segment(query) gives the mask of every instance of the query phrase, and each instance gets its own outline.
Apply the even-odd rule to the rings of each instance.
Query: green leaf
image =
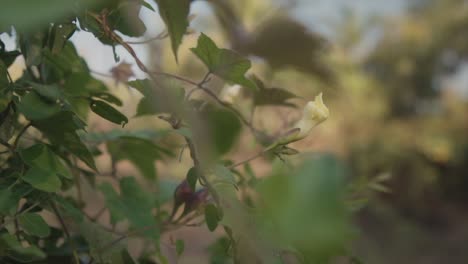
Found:
[[[35,189],[28,184],[17,184],[12,186],[13,183],[8,183],[7,186],[2,186],[0,192],[0,215],[14,215],[17,211],[17,209],[20,199],[24,197],[30,193]],[[20,177],[19,173],[14,173],[9,177],[12,181],[16,181]],[[6,187],[11,186],[13,187]]]
[[[220,108],[206,108],[206,111],[202,112],[202,114],[207,122],[207,126],[210,137],[213,144],[216,155],[222,155],[227,153],[233,146],[235,142],[239,136],[242,128],[240,121],[236,115],[230,111],[226,109]]]
[[[69,216],[75,221],[78,223],[82,222],[84,218],[82,211],[75,207],[71,202],[64,198],[60,196],[56,195],[55,197],[54,195],[54,201],[62,208],[64,213]]]
[[[52,29],[52,35],[51,37],[52,41],[52,45],[51,49],[52,53],[57,53],[61,52],[67,41],[73,34],[76,30],[77,29],[76,24],[72,23],[64,23],[60,24],[54,24],[53,28]]]
[[[143,0],[139,0],[140,4],[150,10],[154,12],[156,12],[156,11],[150,4]]]
[[[141,188],[133,177],[125,177],[120,180],[120,187],[121,195],[117,194],[110,184],[106,183],[101,185],[100,189],[104,194],[106,199],[106,203],[110,210],[114,221],[118,221],[128,219],[134,228],[147,228],[154,225],[156,227],[145,232],[146,235],[155,240],[159,236],[158,229],[156,225],[156,221],[151,212],[152,210],[152,204],[150,196],[145,192]]]
[[[165,23],[171,40],[171,44],[174,55],[177,62],[178,58],[177,53],[179,45],[181,44],[183,36],[186,32],[189,25],[188,17],[190,9],[190,0],[155,0],[158,5],[159,13],[161,17]]]
[[[184,241],[180,239],[177,239],[175,244],[176,248],[176,252],[178,256],[181,256],[183,254],[185,247]]]
[[[23,175],[22,179],[26,182],[30,184],[35,188],[47,192],[55,192],[60,190],[61,185],[61,181],[55,173],[48,171],[46,171],[36,167],[32,167]]]
[[[50,148],[43,144],[37,144],[25,149],[20,150],[20,155],[24,162],[28,165],[32,167],[36,167],[40,169],[48,172],[55,173],[68,179],[72,179],[71,173],[63,163],[60,157],[57,156]]]
[[[146,29],[145,25],[140,18],[139,15],[142,4],[140,1],[113,1],[116,6],[114,7],[110,7],[114,10],[108,15],[108,24],[112,29],[120,31],[123,34],[132,37],[140,37],[145,33]]]
[[[192,190],[193,191],[195,191],[196,188],[196,184],[198,180],[199,176],[195,167],[191,167],[193,168],[190,168],[186,176],[186,179],[188,183]]]
[[[116,161],[121,160],[128,160],[132,162],[140,171],[146,178],[151,179],[155,179],[156,177],[155,160],[160,159],[161,148],[157,147],[152,141],[141,138],[131,137],[127,137],[125,136],[109,142],[107,144],[107,148],[112,156]]]
[[[91,95],[107,102],[110,103],[114,104],[118,106],[122,106],[123,104],[121,100],[117,97],[109,93],[105,92],[92,92]]]
[[[216,206],[212,204],[208,204],[205,208],[205,220],[208,228],[211,232],[215,230],[217,227],[220,220],[219,212]]]
[[[33,89],[38,94],[44,98],[48,99],[48,101],[53,102],[55,102],[63,97],[62,93],[57,85],[44,85],[33,82],[27,82]]]
[[[98,263],[116,263],[120,264],[125,263],[122,259],[122,251],[127,247],[121,242],[115,242],[116,238],[114,234],[105,230],[97,224],[86,220],[78,225],[79,234],[84,237],[88,245],[90,254],[94,259],[99,260]],[[102,250],[102,248],[108,246],[107,250]],[[112,244],[112,246],[108,245]]]
[[[8,51],[0,50],[0,61],[3,61],[3,62],[6,67],[7,68],[13,64],[13,63],[20,54],[21,56],[21,53],[20,52],[16,50],[12,51]],[[2,62],[0,62],[1,65]],[[0,72],[1,74],[1,69]]]
[[[83,128],[83,123],[74,113],[66,111],[61,111],[60,113],[49,118],[34,122],[34,126],[45,134],[50,140],[52,145],[58,145],[62,146],[84,162],[92,169],[97,170],[93,157],[81,140],[79,136],[77,135],[76,130]]]
[[[133,258],[128,252],[126,249],[125,249],[121,250],[121,252],[122,264],[137,264],[137,263]]]
[[[269,234],[268,239],[293,246],[305,256],[309,263],[326,263],[333,254],[339,254],[352,234],[350,228],[345,200],[344,177],[344,169],[340,162],[330,155],[321,155],[306,161],[297,170],[293,171],[288,167],[282,165],[273,167],[273,174],[258,185],[258,193],[263,205],[259,210],[262,214],[260,224],[264,229],[265,234]]]
[[[25,59],[26,66],[38,65],[42,62],[43,50],[43,45],[45,41],[46,37],[45,32],[39,31],[36,32],[22,35],[20,39],[20,45],[22,53]],[[1,28],[1,21],[0,26]]]
[[[232,50],[218,48],[214,42],[209,37],[202,33],[198,40],[197,47],[190,50],[208,67],[210,72],[218,76],[231,83],[235,83],[249,88],[256,91],[256,87],[255,83],[245,77],[246,72],[251,68],[251,62]]]
[[[16,197],[13,192],[9,189],[3,189],[1,190],[0,191],[0,215],[7,215],[15,212],[11,212],[17,207],[17,205],[19,201],[19,197]]]
[[[46,258],[46,254],[38,248],[36,246],[32,245],[28,247],[23,247],[14,235],[6,234],[2,234],[0,237],[0,256],[7,256],[19,262],[24,263],[32,262],[41,260]]]
[[[0,61],[0,92],[4,92],[8,86],[9,85],[9,81],[7,76],[8,70],[7,66],[1,59]],[[0,111],[2,111],[5,109],[3,108],[2,107]]]
[[[219,165],[219,164],[214,167],[214,172],[217,177],[215,181],[214,182],[218,181],[219,182],[231,184],[235,186],[236,185],[236,181],[234,175],[229,169],[222,165]]]
[[[128,118],[117,110],[108,104],[102,101],[96,100],[92,100],[90,106],[92,111],[107,120],[114,123],[124,126],[128,123]]]
[[[46,25],[49,23],[71,15],[95,4],[97,2],[90,0],[45,0],[40,2],[32,1],[9,1],[2,3],[2,7],[0,10],[0,28],[4,28],[7,26],[13,25],[18,29],[26,29],[31,30]]]
[[[20,214],[17,219],[18,219],[20,226],[29,234],[35,236],[42,237],[46,237],[50,235],[50,229],[48,225],[40,215],[35,213],[23,213],[25,214]]]
[[[22,99],[17,103],[17,107],[20,112],[25,115],[26,118],[30,120],[38,120],[47,118],[52,116],[60,112],[61,108],[57,103],[51,103],[47,102],[34,92],[30,92],[20,98]]]
[[[137,107],[137,112],[136,116],[149,115],[165,112],[173,113],[177,113],[181,109],[180,105],[184,103],[184,91],[183,87],[175,85],[169,82],[161,82],[161,85],[164,85],[165,89],[164,92],[159,88],[154,88],[153,84],[150,80],[146,79],[136,80],[128,82],[127,84],[132,87],[138,90],[144,97],[140,101]]]
[[[266,88],[263,82],[259,78],[254,78],[255,81],[259,89],[255,92],[254,97],[254,103],[256,106],[271,105],[278,105],[292,107],[296,107],[296,105],[286,101],[293,98],[297,98],[298,96],[290,92],[280,88]]]

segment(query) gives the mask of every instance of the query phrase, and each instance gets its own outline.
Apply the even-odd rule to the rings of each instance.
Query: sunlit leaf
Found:
[[[209,37],[202,33],[199,38],[197,43],[197,47],[190,49],[208,68],[210,72],[218,76],[231,83],[236,83],[256,91],[256,87],[255,83],[245,77],[246,72],[251,68],[251,62],[232,50],[218,48],[214,42]]]

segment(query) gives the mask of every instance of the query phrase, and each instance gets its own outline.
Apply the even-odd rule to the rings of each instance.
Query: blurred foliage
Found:
[[[148,42],[127,41],[127,37],[142,37],[148,28],[139,17],[141,9],[158,12],[167,29],[154,40],[168,37],[175,61],[182,62],[179,50],[188,30],[191,1],[138,0],[96,1],[77,0],[60,2],[48,0],[40,3],[2,3],[0,30],[16,41],[12,50],[6,50],[4,42],[0,42],[0,263],[137,263],[134,257],[141,263],[176,263],[163,248],[166,233],[186,227],[206,225],[206,231],[220,238],[212,247],[212,263],[282,263],[285,255],[297,263],[327,263],[339,256],[347,257],[349,240],[354,237],[350,222],[344,165],[333,155],[318,155],[314,158],[302,157],[293,162],[291,156],[299,154],[298,150],[289,147],[285,137],[301,130],[296,127],[284,127],[279,131],[262,131],[253,120],[255,109],[265,106],[299,108],[290,100],[302,98],[286,88],[267,84],[252,76],[253,65],[248,56],[261,56],[272,73],[291,66],[329,84],[334,78],[324,59],[327,45],[325,39],[285,14],[276,14],[251,31],[243,27],[243,19],[237,15],[237,4],[230,1],[208,1],[230,42],[231,49],[221,48],[218,41],[201,32],[189,60],[201,62],[195,71],[206,73],[199,82],[188,77],[150,68],[138,55],[133,46]],[[110,69],[110,77],[139,97],[134,114],[127,111],[128,101],[118,95],[112,87],[96,77],[70,38],[76,34],[91,34],[104,45],[112,46],[115,62],[120,58],[116,47],[120,47],[133,58],[133,63],[121,62]],[[225,101],[212,84],[236,85],[252,104],[240,105]],[[249,163],[262,157],[272,166],[268,177],[257,177]],[[260,149],[257,154],[240,159],[231,155],[244,149],[246,138]],[[313,120],[318,107],[327,110],[320,122],[328,118],[328,110],[320,99],[321,106],[311,101],[302,118]],[[170,242],[178,259],[194,245],[179,239]],[[128,129],[139,118],[159,123],[156,129]],[[14,78],[9,73],[17,58],[24,61],[23,73]],[[91,126],[93,119],[110,128],[102,131]],[[129,240],[135,238],[144,245],[137,252]],[[146,76],[136,80],[132,63]],[[301,139],[319,122],[310,124]],[[136,170],[121,169],[129,164]]]

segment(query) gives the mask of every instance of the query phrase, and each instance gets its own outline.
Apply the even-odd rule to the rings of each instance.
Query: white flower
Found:
[[[236,102],[240,95],[242,87],[241,85],[231,85],[233,86],[228,86],[224,88],[221,92],[220,99],[225,102],[230,104],[234,104]]]
[[[306,137],[314,127],[325,121],[329,116],[329,110],[323,102],[322,93],[321,93],[315,97],[314,101],[309,101],[304,108],[302,118],[294,125],[292,133],[288,134],[285,139],[281,140],[281,144],[286,144],[292,142],[300,140]]]

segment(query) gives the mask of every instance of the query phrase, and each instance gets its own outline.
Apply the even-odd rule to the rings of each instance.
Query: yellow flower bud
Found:
[[[315,97],[314,101],[309,101],[304,108],[302,118],[295,124],[294,129],[300,129],[295,133],[294,133],[288,137],[289,142],[296,141],[305,138],[313,128],[326,120],[329,116],[329,110],[323,102],[322,93],[321,93]]]

